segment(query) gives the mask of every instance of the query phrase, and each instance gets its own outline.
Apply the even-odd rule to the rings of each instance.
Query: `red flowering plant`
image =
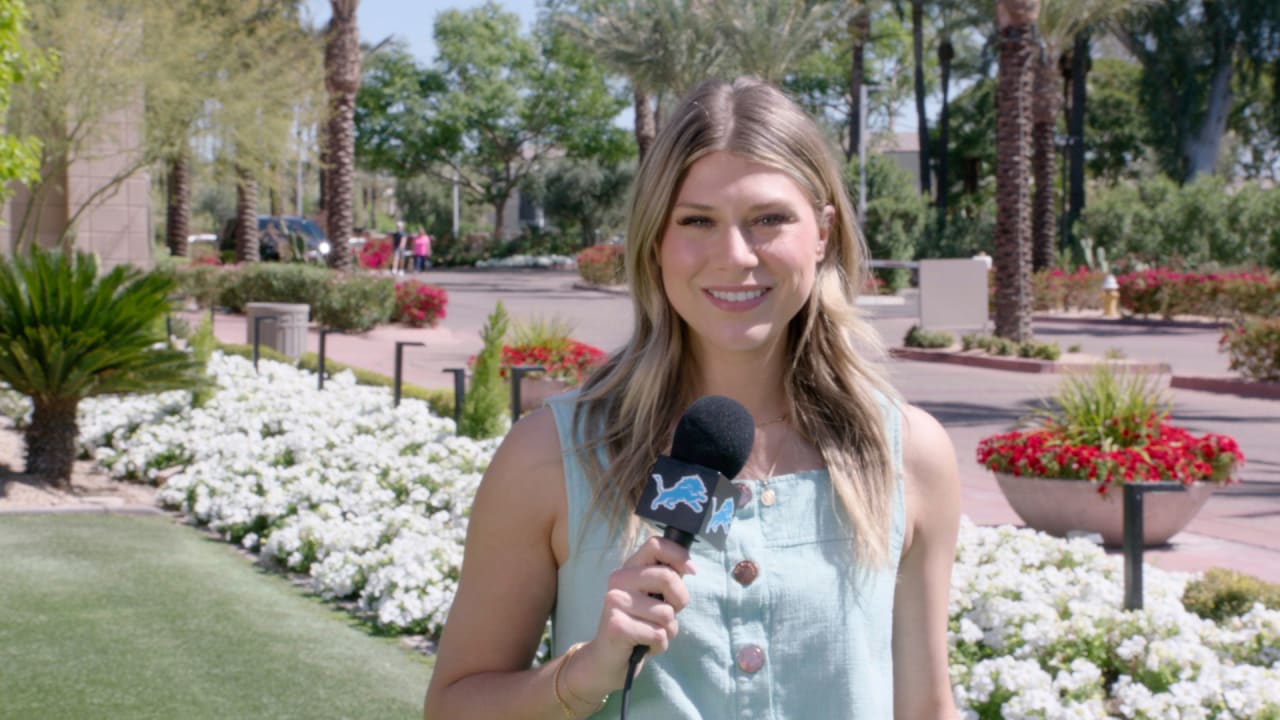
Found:
[[[1169,422],[1168,405],[1153,376],[1116,371],[1101,363],[1091,372],[1067,377],[1050,406],[1035,413],[1033,427],[983,438],[976,449],[978,462],[994,472],[1022,476],[1080,480],[1096,483],[1099,494],[1104,494],[1115,484],[1129,482],[1211,482],[1221,484],[1233,482],[1236,469],[1244,463],[1244,456],[1232,437],[1211,433],[1198,436]]]
[[[605,360],[605,354],[600,349],[570,338],[571,324],[563,320],[535,318],[514,324],[502,349],[501,376],[506,380],[509,367],[538,365],[545,368],[547,373],[527,376],[532,377],[542,376],[562,382],[568,386],[577,385]]]
[[[368,239],[360,247],[357,257],[359,266],[366,269],[375,270],[389,268],[394,254],[394,249],[390,240],[385,237]]]
[[[444,289],[414,280],[407,280],[395,284],[395,305],[392,321],[402,322],[413,327],[434,327],[446,316],[447,293]]]

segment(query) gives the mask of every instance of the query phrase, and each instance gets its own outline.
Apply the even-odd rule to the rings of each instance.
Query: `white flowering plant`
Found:
[[[162,482],[159,499],[226,538],[294,571],[309,573],[314,590],[328,598],[351,600],[385,630],[438,634],[456,591],[468,514],[476,486],[498,443],[455,437],[453,421],[432,416],[425,404],[410,399],[393,409],[387,389],[357,386],[350,373],[341,373],[317,392],[314,375],[264,360],[259,374],[242,358],[214,354],[208,366],[220,390],[205,406],[192,410],[187,393],[95,399],[80,405],[81,447],[118,478]],[[1180,600],[1191,575],[1145,569],[1145,610],[1122,611],[1122,562],[1084,539],[1062,540],[1028,530],[978,527],[963,523],[955,564],[949,612],[950,661],[955,699],[965,719],[1182,718],[1280,720],[1280,613],[1259,606],[1217,624],[1187,611]]]

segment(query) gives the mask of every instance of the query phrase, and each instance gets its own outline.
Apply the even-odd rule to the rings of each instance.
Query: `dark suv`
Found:
[[[324,262],[330,251],[330,245],[323,230],[312,220],[298,216],[275,216],[259,215],[258,222],[260,259],[264,261],[278,261],[282,259],[297,259],[296,256],[300,250],[307,262]],[[235,250],[235,217],[226,221],[221,237],[220,250]]]

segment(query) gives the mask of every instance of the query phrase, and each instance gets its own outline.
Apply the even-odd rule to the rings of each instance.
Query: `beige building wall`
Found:
[[[150,226],[150,176],[146,168],[136,171],[116,187],[98,194],[113,178],[137,164],[143,153],[142,100],[140,94],[135,103],[114,113],[98,126],[69,164],[62,177],[46,178],[47,187],[41,207],[33,209],[27,223],[37,242],[47,247],[54,246],[77,211],[84,208],[74,222],[73,235],[77,249],[96,254],[103,270],[125,263],[149,269],[154,263]],[[2,251],[8,254],[17,246],[22,220],[33,197],[25,187],[19,186],[5,206]]]

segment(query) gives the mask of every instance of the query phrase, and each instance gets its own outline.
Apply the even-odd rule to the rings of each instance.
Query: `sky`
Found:
[[[423,63],[434,61],[435,47],[432,35],[435,18],[439,12],[450,9],[470,9],[484,4],[484,0],[360,0],[357,10],[357,19],[361,40],[370,44],[380,42],[389,36],[396,36],[407,42],[411,53]],[[523,31],[531,29],[537,17],[537,0],[499,0],[499,5],[521,17]],[[326,25],[332,14],[330,0],[307,0],[306,4],[316,27]]]

